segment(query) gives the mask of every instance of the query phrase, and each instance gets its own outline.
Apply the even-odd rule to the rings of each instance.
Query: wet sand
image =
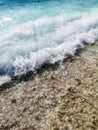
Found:
[[[45,70],[44,72],[37,74],[34,78],[30,78],[30,80],[25,82],[19,83],[15,85],[6,89],[2,91],[0,91],[0,130],[98,130],[98,43],[95,45],[90,45],[86,47],[84,51],[80,54],[62,63],[54,70]]]

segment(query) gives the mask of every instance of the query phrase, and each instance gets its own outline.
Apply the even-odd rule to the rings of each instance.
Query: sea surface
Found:
[[[93,44],[98,38],[98,0],[0,0],[0,84],[1,84],[8,81],[14,76],[19,76],[28,72],[29,71],[36,71],[36,69],[42,66],[45,62],[48,63],[54,63],[59,60],[62,60],[67,57],[68,54],[74,55],[75,51],[79,48],[84,48],[84,43]]]

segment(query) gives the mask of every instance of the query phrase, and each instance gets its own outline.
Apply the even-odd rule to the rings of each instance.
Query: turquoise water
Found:
[[[83,43],[86,42],[90,44],[94,43],[97,40],[98,36],[98,0],[1,0],[0,3],[0,84],[1,84],[7,80],[10,80],[11,77],[18,75],[24,74],[28,71],[34,71],[38,68],[45,62],[50,63],[54,63],[59,60],[63,60],[68,54],[74,55],[75,51],[78,47],[84,47]]]

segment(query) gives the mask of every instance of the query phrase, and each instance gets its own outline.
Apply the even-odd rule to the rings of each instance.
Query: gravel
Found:
[[[18,83],[12,87],[11,87],[0,92],[0,130],[98,130],[98,46],[97,44],[95,45],[89,45],[82,53],[77,56],[73,57],[72,61],[70,59],[65,62],[61,62],[59,66],[56,70],[46,70],[42,73],[41,74],[37,74],[34,78],[29,80],[29,81]]]

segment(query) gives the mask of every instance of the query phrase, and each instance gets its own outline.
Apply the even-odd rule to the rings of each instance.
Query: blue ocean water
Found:
[[[66,54],[69,54],[74,55],[75,52],[78,46],[83,47],[84,47],[83,43],[84,41],[90,44],[94,43],[97,40],[98,36],[98,0],[1,0],[0,3],[0,84],[1,84],[7,80],[9,80],[13,76],[24,74],[28,71],[34,71],[41,66],[44,62],[50,63],[54,63],[59,60],[64,60],[62,59],[66,58]]]

